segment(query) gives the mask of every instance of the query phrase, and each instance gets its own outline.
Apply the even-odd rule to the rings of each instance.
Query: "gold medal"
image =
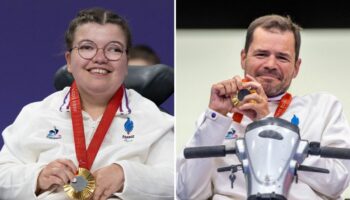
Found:
[[[92,196],[96,187],[95,180],[92,174],[87,169],[83,168],[78,168],[78,173],[74,179],[74,180],[69,183],[71,184],[68,184],[64,185],[64,190],[70,199],[75,200],[87,200],[91,199]]]
[[[236,107],[244,98],[246,96],[253,93],[256,93],[256,90],[252,89],[241,89],[243,90],[239,90],[237,95],[231,98],[231,102],[234,107]],[[256,103],[256,101],[254,100],[249,101],[252,103]]]
[[[235,96],[231,98],[231,102],[234,107],[236,107],[239,103],[240,102],[238,98],[236,97],[238,96]]]
[[[75,81],[71,84],[70,94],[70,98],[69,103],[71,111],[72,123],[76,155],[79,165],[78,173],[72,181],[68,184],[64,185],[64,190],[68,197],[72,200],[90,200],[94,192],[96,187],[96,183],[94,178],[90,171],[93,162],[113,120],[115,118],[115,114],[120,106],[121,105],[124,93],[124,85],[121,85],[117,91],[110,100],[107,105],[100,122],[88,147],[86,148],[82,110],[78,87]]]

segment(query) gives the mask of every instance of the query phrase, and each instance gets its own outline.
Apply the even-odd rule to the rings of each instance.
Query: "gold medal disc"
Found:
[[[231,98],[231,102],[234,107],[236,107],[244,98],[246,96],[250,94],[256,93],[256,90],[252,89],[241,89],[243,90],[239,90],[237,95],[236,95]],[[255,103],[253,104],[258,103],[254,100],[251,100],[250,103]]]
[[[78,168],[78,173],[74,179],[74,180],[69,183],[71,184],[68,184],[64,185],[64,190],[68,196],[71,200],[87,200],[91,199],[92,196],[96,187],[95,180],[93,176],[90,172],[90,171],[84,168]]]
[[[240,102],[238,98],[236,97],[238,96],[235,96],[231,98],[231,102],[234,107],[236,107]]]

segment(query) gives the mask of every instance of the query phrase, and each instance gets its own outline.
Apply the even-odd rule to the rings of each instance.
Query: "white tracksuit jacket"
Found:
[[[173,167],[174,163],[174,146],[173,121],[171,116],[160,111],[154,103],[132,90],[126,90],[121,105],[102,144],[91,169],[92,172],[102,167],[115,163],[121,165],[124,171],[125,177],[124,190],[120,193],[116,193],[114,198],[129,199],[174,199]],[[3,133],[4,145],[0,153],[0,200],[14,200],[55,199],[63,200],[68,199],[61,188],[56,191],[45,192],[38,197],[34,195],[38,175],[42,168],[51,161],[61,158],[71,159],[78,167],[75,151],[70,110],[68,105],[69,101],[69,86],[63,90],[52,94],[40,102],[32,103],[24,107],[13,124],[6,128]],[[83,110],[83,116],[86,144],[88,146],[101,118],[95,121]],[[128,134],[123,125],[129,118],[133,123],[133,129]]]
[[[320,142],[322,146],[350,148],[350,129],[347,121],[342,111],[342,107],[338,100],[333,96],[325,93],[317,93],[301,97],[294,97],[290,105],[281,118],[290,121],[294,115],[299,119],[299,125],[301,138],[310,141]],[[180,155],[177,164],[177,198],[184,200],[192,199],[199,200],[210,198],[216,200],[243,199],[247,199],[245,182],[243,173],[240,171],[236,173],[237,178],[234,183],[234,187],[232,190],[229,178],[230,172],[216,172],[217,168],[234,164],[240,164],[235,155],[229,155],[225,157],[186,160]],[[315,156],[309,156],[302,164],[329,169],[331,174],[324,174],[298,171],[299,181],[297,184],[293,183],[290,190],[288,200],[301,200],[340,199],[342,193],[348,185],[349,181],[350,162],[345,160],[322,158]],[[208,109],[200,118],[197,122],[197,129],[193,137],[186,146],[202,146],[219,145],[224,144],[228,146],[234,145],[235,138],[242,137],[247,124],[252,122],[249,118],[244,117],[242,123],[238,124],[232,121],[231,117],[227,117]],[[269,100],[270,114],[266,117],[272,117],[278,105],[281,96]],[[228,139],[224,138],[229,131],[235,132],[235,136]]]

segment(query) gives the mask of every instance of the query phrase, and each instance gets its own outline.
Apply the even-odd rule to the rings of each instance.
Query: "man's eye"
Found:
[[[260,57],[265,57],[267,55],[264,53],[258,53],[256,54],[255,55],[255,56]]]
[[[279,56],[278,59],[284,62],[288,62],[289,60],[287,57]]]

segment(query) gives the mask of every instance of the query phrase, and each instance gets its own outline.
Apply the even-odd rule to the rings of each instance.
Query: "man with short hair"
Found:
[[[199,118],[197,130],[187,146],[191,147],[200,146],[224,145],[228,146],[234,144],[235,139],[244,137],[244,131],[249,123],[269,117],[278,117],[291,122],[299,127],[301,139],[318,142],[323,146],[350,148],[350,129],[342,110],[341,104],[334,96],[324,93],[315,93],[301,97],[295,96],[287,92],[292,81],[298,74],[301,63],[299,55],[301,41],[300,36],[300,27],[292,22],[290,18],[277,15],[267,15],[256,19],[248,27],[245,46],[241,53],[241,66],[244,71],[244,77],[238,76],[212,85],[209,106],[203,115]],[[186,160],[181,157],[177,164],[177,194],[180,199],[247,199],[247,191],[244,175],[240,170],[236,174],[236,179],[232,188],[228,177],[229,173],[219,173],[215,170],[220,167],[241,164],[236,156],[230,156],[211,159],[202,159]],[[298,183],[293,182],[288,195],[287,199],[339,199],[342,193],[349,184],[349,172],[350,166],[348,161],[336,159],[323,159],[315,156],[306,158],[302,165],[312,166],[329,169],[330,173],[326,174],[307,172],[298,172]],[[248,89],[252,92],[239,101],[235,98],[241,89]],[[287,107],[280,105],[281,101],[289,103]]]

